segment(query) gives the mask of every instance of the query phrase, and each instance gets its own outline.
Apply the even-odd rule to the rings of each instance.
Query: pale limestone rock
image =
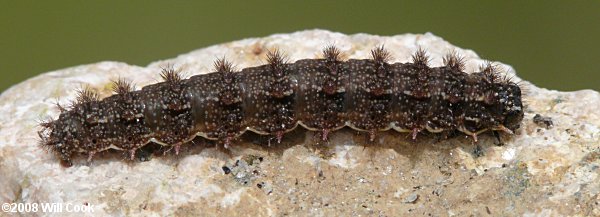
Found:
[[[394,56],[393,61],[407,62],[417,47],[424,47],[432,57],[431,66],[442,65],[442,55],[454,48],[467,59],[467,72],[473,72],[483,61],[473,51],[458,48],[431,34],[407,34],[388,37],[363,34],[347,35],[320,30],[313,30],[242,40],[201,49],[167,60],[155,62],[144,68],[116,62],[104,62],[74,67],[46,73],[23,82],[4,92],[0,97],[0,202],[33,203],[53,202],[77,205],[91,204],[95,211],[87,215],[143,216],[252,215],[262,216],[347,215],[397,215],[474,216],[600,216],[600,94],[594,91],[558,92],[537,87],[525,81],[527,109],[522,127],[513,138],[505,137],[506,146],[496,146],[492,136],[483,136],[478,146],[472,145],[470,139],[461,137],[437,142],[436,138],[423,138],[414,143],[403,134],[392,132],[379,134],[377,144],[365,145],[364,135],[357,135],[349,130],[333,133],[330,145],[316,145],[312,133],[303,131],[287,135],[282,144],[267,147],[263,139],[258,144],[249,139],[236,142],[229,155],[215,148],[191,148],[177,156],[153,156],[150,161],[129,163],[119,154],[98,157],[90,165],[80,161],[72,168],[62,168],[55,156],[38,147],[37,122],[45,117],[56,118],[59,112],[54,103],[68,104],[74,97],[78,88],[88,85],[99,90],[102,96],[110,96],[110,81],[120,78],[131,79],[139,87],[159,81],[158,68],[169,63],[181,68],[189,75],[210,72],[215,58],[224,56],[236,63],[238,68],[263,64],[266,50],[277,48],[289,54],[289,60],[317,57],[325,45],[335,43],[350,58],[367,58],[372,47],[384,44]],[[531,121],[535,114],[551,117],[555,125],[550,130]],[[515,73],[510,66],[502,64],[511,76]],[[231,169],[230,174],[223,174],[223,165]],[[80,213],[61,213],[67,216],[80,216]],[[53,214],[39,212],[31,215],[45,216]]]

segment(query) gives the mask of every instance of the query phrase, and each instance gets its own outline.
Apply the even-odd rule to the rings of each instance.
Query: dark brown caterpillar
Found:
[[[235,71],[230,63],[223,59],[216,60],[214,73],[193,76],[185,80],[172,68],[163,69],[161,75],[165,81],[136,90],[125,80],[115,82],[115,95],[102,99],[98,98],[97,94],[87,89],[81,90],[78,97],[69,110],[62,108],[58,119],[40,124],[43,128],[39,133],[43,145],[56,153],[65,166],[70,166],[72,157],[77,154],[87,154],[90,160],[94,154],[109,149],[128,150],[132,159],[136,150],[151,142],[171,147],[178,153],[180,146],[197,136],[220,141],[229,146],[232,140],[248,130],[264,135],[273,135],[279,140],[287,133],[299,125],[311,131],[320,131],[324,141],[330,132],[347,126],[355,130],[368,132],[372,141],[377,131],[393,130],[411,133],[414,140],[423,129],[433,133],[459,131],[471,136],[476,140],[479,133],[489,130],[511,133],[518,128],[523,118],[521,91],[518,85],[499,75],[495,67],[489,63],[478,72],[469,74],[465,73],[463,59],[453,51],[444,58],[445,65],[440,67],[429,67],[427,54],[421,48],[414,54],[412,63],[389,63],[390,55],[382,46],[371,50],[371,59],[354,59],[342,60],[340,52],[336,47],[329,46],[324,49],[322,59],[303,59],[289,64],[278,50],[267,54],[268,64]]]

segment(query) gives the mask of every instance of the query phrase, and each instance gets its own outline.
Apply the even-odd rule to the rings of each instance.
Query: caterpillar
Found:
[[[120,79],[114,82],[114,95],[100,99],[97,93],[88,88],[80,89],[76,100],[67,108],[58,105],[61,112],[58,119],[43,122],[39,131],[40,143],[57,155],[64,167],[72,166],[72,158],[78,155],[88,156],[88,162],[96,153],[111,149],[127,151],[132,160],[137,150],[149,143],[154,143],[173,148],[178,155],[181,146],[198,136],[221,142],[226,147],[233,145],[232,141],[247,131],[271,136],[280,142],[284,135],[299,126],[311,131],[318,131],[322,140],[327,140],[328,134],[344,127],[368,133],[370,141],[374,140],[377,132],[391,130],[407,133],[415,140],[420,132],[438,133],[461,132],[477,140],[477,135],[488,130],[511,134],[519,127],[524,115],[520,86],[505,76],[501,76],[497,67],[489,62],[481,66],[479,72],[469,73],[464,72],[464,59],[456,52],[449,52],[443,59],[443,66],[433,67],[428,66],[429,57],[424,50],[419,48],[412,56],[412,62],[402,63],[390,63],[391,55],[382,45],[372,49],[370,59],[345,59],[337,47],[330,45],[323,49],[322,58],[297,60],[289,63],[284,54],[277,50],[269,51],[264,65],[236,70],[232,63],[223,58],[214,61],[214,72],[183,78],[178,70],[171,67],[164,67],[160,74],[164,81],[136,90],[130,81]]]

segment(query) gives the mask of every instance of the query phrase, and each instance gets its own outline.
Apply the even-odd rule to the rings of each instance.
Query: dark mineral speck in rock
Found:
[[[228,167],[227,166],[223,166],[222,169],[223,170],[225,174],[229,174],[231,171],[232,170]]]
[[[473,150],[473,154],[475,157],[479,157],[484,156],[485,153],[483,149],[480,145],[476,145]]]
[[[272,185],[267,182],[258,182],[256,186],[260,189],[262,189],[265,194],[269,195],[273,192],[273,188]]]
[[[539,115],[541,114],[536,114],[533,118],[533,122],[537,125],[543,127],[547,129],[551,129],[553,127],[553,123],[552,118],[545,116]]]

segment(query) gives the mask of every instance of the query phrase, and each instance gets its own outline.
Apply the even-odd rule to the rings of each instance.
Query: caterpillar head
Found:
[[[510,82],[505,85],[503,85],[499,92],[500,100],[503,109],[504,121],[503,125],[507,128],[513,131],[519,128],[521,123],[524,116],[523,105],[521,96],[522,96],[521,88],[517,84]]]

